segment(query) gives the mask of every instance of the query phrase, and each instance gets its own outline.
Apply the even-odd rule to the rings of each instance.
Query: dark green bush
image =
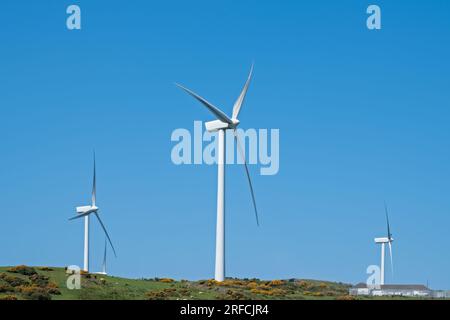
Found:
[[[25,287],[21,287],[21,290],[20,290],[22,294],[25,299],[34,300],[51,300],[51,296],[49,292],[44,288],[33,286],[29,286]]]
[[[27,283],[29,282],[24,279],[18,277],[12,276],[6,274],[2,274],[2,275],[1,279],[10,285],[10,286],[15,287],[26,285],[29,284]]]
[[[7,284],[5,285],[0,285],[0,293],[2,293],[13,292],[14,290],[15,289],[11,286]]]
[[[13,267],[7,270],[8,272],[21,274],[24,275],[29,276],[37,274],[36,270],[34,268],[23,265],[18,265],[20,266]]]
[[[49,281],[49,277],[37,274],[31,275],[29,279],[31,280],[32,284],[34,284],[40,287],[45,287],[48,285]]]

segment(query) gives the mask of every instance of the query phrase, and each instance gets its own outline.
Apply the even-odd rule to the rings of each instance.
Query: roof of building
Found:
[[[413,285],[406,284],[404,285],[383,285],[382,284],[381,289],[388,290],[423,290],[427,291],[431,289],[427,288],[425,285],[417,285],[411,284]]]
[[[390,284],[388,285],[382,285],[379,287],[383,290],[424,290],[426,291],[431,290],[424,285],[408,284]],[[363,289],[368,288],[366,283],[359,283],[352,288],[360,289]]]

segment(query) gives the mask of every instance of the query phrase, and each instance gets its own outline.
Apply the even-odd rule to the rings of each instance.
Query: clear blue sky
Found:
[[[8,1],[0,3],[0,106],[1,110],[0,197],[1,206],[0,265],[82,265],[83,227],[81,221],[68,221],[77,205],[89,204],[92,168],[92,148],[97,150],[99,207],[118,251],[118,259],[109,258],[109,270],[112,274],[133,277],[165,276],[192,279],[214,277],[216,166],[175,166],[170,162],[171,132],[176,128],[192,128],[193,120],[211,120],[209,114],[172,84],[182,82],[230,112],[251,64],[255,60],[254,80],[241,114],[242,128],[280,128],[280,173],[275,176],[260,176],[258,166],[251,166],[262,226],[256,227],[243,168],[234,165],[227,169],[227,272],[229,276],[271,278],[299,277],[351,282],[365,281],[366,266],[379,263],[379,251],[372,238],[385,235],[383,200],[389,203],[394,239],[395,278],[387,272],[387,281],[401,283],[424,283],[428,280],[433,288],[450,288],[450,236],[450,87],[450,3],[444,0],[428,1],[132,1]],[[65,26],[66,7],[74,3],[82,7],[82,31],[68,31]],[[375,3],[382,7],[382,31],[368,31],[365,25],[367,5]],[[97,223],[93,224],[92,269],[100,269],[104,237]]]

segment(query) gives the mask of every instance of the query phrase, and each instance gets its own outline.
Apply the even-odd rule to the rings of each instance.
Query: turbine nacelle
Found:
[[[379,238],[376,238],[374,239],[375,243],[387,243],[392,242],[395,240],[392,238],[383,237]]]
[[[231,120],[234,122],[231,124],[227,123],[220,120],[216,120],[210,121],[205,123],[205,127],[208,132],[215,132],[219,130],[234,129],[239,125],[239,120],[235,119],[237,120]]]
[[[81,206],[76,208],[76,212],[79,214],[88,214],[92,213],[97,212],[99,208],[97,206],[93,205],[94,206],[90,205],[92,206]]]

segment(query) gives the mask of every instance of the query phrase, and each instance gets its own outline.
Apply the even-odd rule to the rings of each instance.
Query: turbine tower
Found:
[[[391,264],[391,271],[393,275],[393,264],[392,247],[392,243],[394,240],[391,233],[387,206],[385,202],[385,209],[387,228],[387,237],[375,238],[375,242],[378,244],[381,244],[381,250],[380,281],[380,285],[384,285],[385,283],[385,245],[388,244]]]
[[[83,270],[89,273],[89,243],[90,221],[89,219],[91,214],[94,214],[99,222],[110,244],[115,256],[117,256],[113,245],[105,226],[102,221],[98,213],[99,209],[96,205],[96,168],[95,151],[94,156],[93,178],[92,199],[91,205],[86,206],[82,206],[75,208],[78,215],[69,219],[70,220],[78,219],[84,217],[84,227],[85,231],[84,240],[84,265]]]
[[[215,280],[220,282],[225,280],[225,188],[225,131],[229,129],[233,130],[235,140],[237,143],[239,152],[243,160],[251,194],[257,224],[259,227],[259,221],[254,192],[249,172],[245,158],[245,154],[236,131],[239,122],[238,117],[248,89],[252,77],[253,67],[253,63],[252,65],[247,80],[240,94],[233,107],[231,119],[222,111],[203,98],[192,91],[181,85],[175,84],[185,91],[205,106],[217,119],[216,120],[205,123],[206,130],[210,132],[218,132],[217,160],[218,170],[217,199],[216,241],[215,272]]]

